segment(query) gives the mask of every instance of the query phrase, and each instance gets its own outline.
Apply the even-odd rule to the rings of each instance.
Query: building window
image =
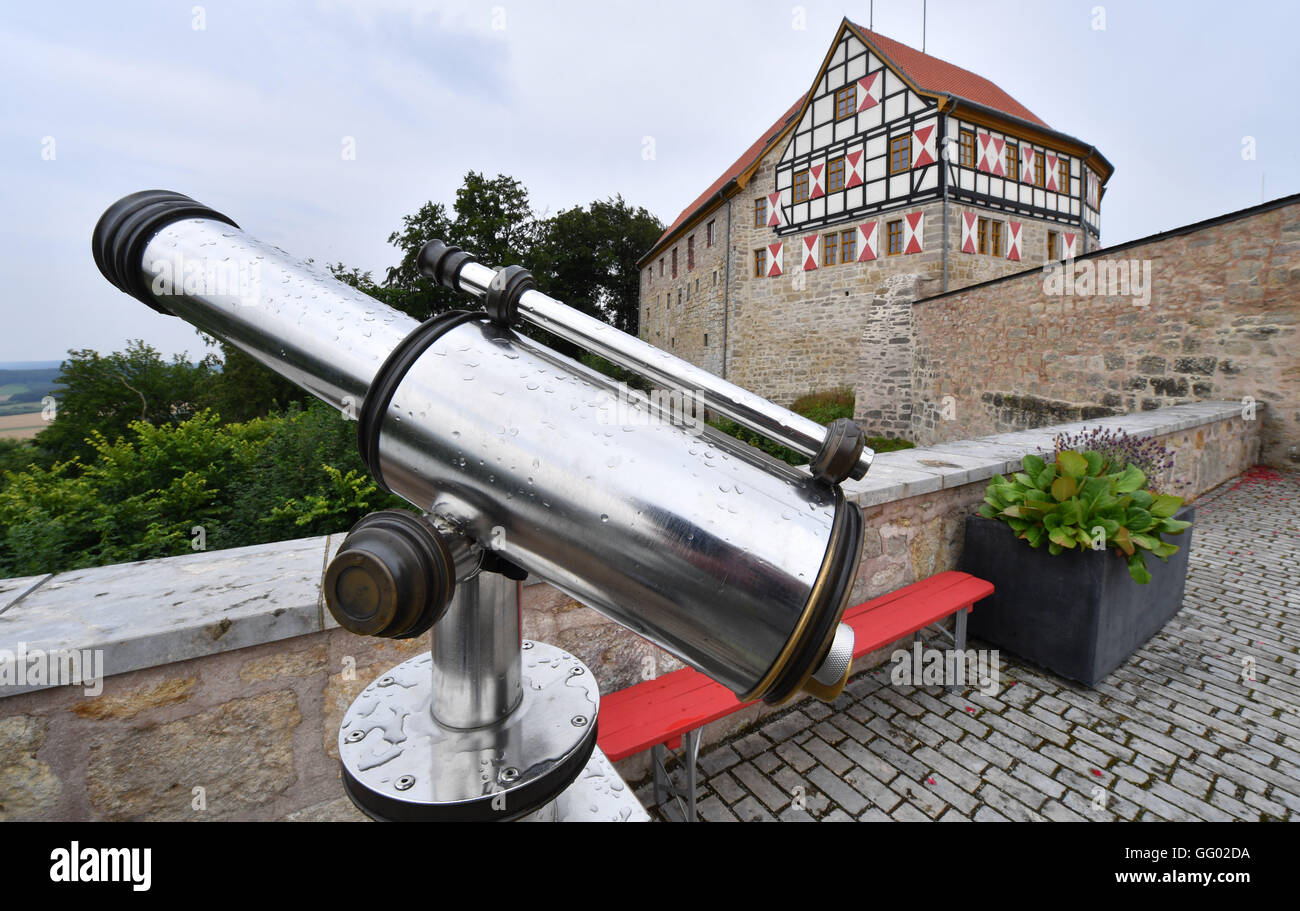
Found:
[[[840,257],[842,263],[854,262],[856,255],[856,230],[850,229],[842,232],[840,236]]]
[[[975,167],[975,135],[973,131],[961,130],[959,133],[959,164],[964,167]]]
[[[895,220],[887,223],[887,255],[897,255],[902,253],[903,245],[903,224],[902,220]]]
[[[977,250],[979,254],[988,254],[988,246],[989,220],[982,217],[978,219],[977,228]]]
[[[717,272],[715,269],[712,274],[712,278],[713,286],[716,287],[717,285]]]
[[[1036,153],[1034,163],[1034,185],[1041,187],[1045,186],[1045,154],[1041,153]]]
[[[911,134],[903,136],[894,138],[890,142],[890,173],[897,173],[911,169]]]
[[[692,235],[688,237],[687,256],[687,270],[690,271],[694,269],[695,265],[694,235]]]
[[[990,226],[990,255],[997,257],[1002,257],[1002,222],[998,221],[993,221]]]
[[[695,281],[695,292],[698,297],[699,289],[699,280],[698,277]]]
[[[754,251],[754,266],[753,277],[764,277],[767,271],[767,252],[766,248],[761,248]]]
[[[1005,169],[1007,179],[1014,181],[1019,180],[1019,148],[1017,144],[1008,143],[1004,146],[1005,156]]]
[[[836,96],[836,119],[841,120],[852,115],[856,112],[856,82],[837,91]]]
[[[691,287],[689,283],[685,286],[685,298],[686,302],[690,302],[691,298]]]
[[[715,222],[711,220],[707,223],[706,230],[706,247],[712,248],[714,241],[714,230]]]
[[[661,278],[664,276],[665,268],[665,261],[662,256],[659,261],[659,274]]]
[[[677,302],[680,310],[682,306],[683,300],[683,290],[679,287]]]
[[[800,203],[806,201],[809,197],[809,172],[806,170],[795,173],[794,178],[794,194],[793,199],[795,203]]]
[[[675,246],[671,253],[671,275],[674,280],[678,277],[678,250]]]
[[[768,218],[767,211],[767,201],[766,196],[755,200],[755,214],[754,227],[763,227],[767,225]]]
[[[1052,231],[1047,231],[1047,254],[1046,259],[1053,260],[1057,259],[1058,244],[1057,239],[1057,233]]]
[[[1069,160],[1063,157],[1058,159],[1058,172],[1059,178],[1058,187],[1061,193],[1070,193],[1070,189],[1071,169]]]
[[[835,265],[838,246],[838,234],[833,233],[822,236],[822,265],[825,266]]]
[[[705,347],[707,347],[709,343],[708,342],[708,333],[704,333],[704,339],[703,343]]]
[[[841,157],[831,160],[828,167],[827,186],[828,192],[843,190],[845,183],[845,158]]]

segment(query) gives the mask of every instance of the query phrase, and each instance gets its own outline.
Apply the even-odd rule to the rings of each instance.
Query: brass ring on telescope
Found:
[[[853,586],[861,556],[863,529],[861,513],[857,506],[847,501],[840,488],[835,486],[836,509],[825,557],[806,605],[780,654],[757,685],[739,698],[743,704],[761,698],[770,705],[782,705],[805,688],[829,649]],[[835,687],[816,686],[814,694],[828,701],[836,697],[848,675]]]

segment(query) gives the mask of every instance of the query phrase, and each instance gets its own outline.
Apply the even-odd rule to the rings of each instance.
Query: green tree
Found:
[[[143,421],[157,426],[179,423],[198,412],[210,396],[218,359],[212,354],[193,364],[182,353],[167,362],[155,348],[135,339],[124,350],[104,356],[90,349],[73,350],[62,365],[55,395],[59,402],[56,419],[37,436],[37,444],[47,460],[66,461],[78,456],[92,458],[94,447],[88,440],[97,433],[111,442],[125,435],[133,421]]]
[[[562,211],[542,224],[534,258],[539,286],[548,295],[631,334],[637,334],[639,318],[639,271],[636,262],[663,232],[662,222],[643,208],[629,206],[620,195],[609,199]]]
[[[494,267],[530,263],[538,226],[525,187],[515,179],[501,174],[491,180],[472,170],[466,175],[450,214],[442,203],[426,202],[416,213],[404,217],[402,227],[388,237],[401,256],[398,264],[388,269],[381,287],[377,288],[369,274],[337,265],[330,268],[335,277],[420,320],[439,313],[468,306],[468,297],[433,284],[418,272],[418,252],[427,241],[436,238],[471,252],[481,262]]]
[[[268,415],[295,402],[302,402],[310,398],[308,393],[232,345],[209,338],[208,343],[217,346],[221,352],[219,370],[214,374],[204,404],[214,410],[227,422],[241,422]]]

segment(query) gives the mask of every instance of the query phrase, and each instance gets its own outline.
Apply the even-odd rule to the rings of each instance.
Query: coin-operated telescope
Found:
[[[420,251],[419,268],[427,278],[477,299],[483,309],[443,314],[421,324],[244,232],[230,219],[178,193],[148,190],[125,197],[104,212],[92,235],[95,261],[109,282],[160,312],[172,314],[233,345],[356,421],[361,455],[377,482],[423,512],[382,511],[354,526],[324,574],[324,599],[339,624],[358,634],[406,639],[433,628],[432,651],[397,666],[366,688],[344,717],[338,737],[343,778],[352,801],[381,819],[510,819],[553,815],[557,799],[581,774],[595,747],[600,698],[590,671],[560,648],[521,639],[518,580],[531,573],[645,638],[749,700],[779,704],[804,691],[833,700],[848,679],[853,632],[840,621],[861,551],[861,512],[841,494],[840,481],[864,476],[873,455],[851,420],[823,427],[543,295],[520,266],[493,269],[434,239]],[[781,464],[699,422],[682,421],[669,405],[679,395],[809,457],[807,471]],[[671,395],[642,396],[514,330],[525,321],[649,379]]]

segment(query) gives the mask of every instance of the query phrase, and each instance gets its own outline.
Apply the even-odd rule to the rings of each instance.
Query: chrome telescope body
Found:
[[[731,689],[743,701],[784,702],[802,691],[833,699],[847,678],[853,635],[840,621],[861,552],[861,514],[833,482],[773,460],[698,421],[673,420],[645,397],[491,319],[465,317],[413,352],[409,341],[422,324],[237,228],[231,220],[179,194],[148,191],[124,198],[102,216],[92,244],[101,271],[120,289],[233,345],[352,419],[375,416],[375,472],[381,483],[441,523],[460,530],[480,546],[609,617]],[[509,292],[512,317],[519,316],[673,388],[699,394],[707,406],[829,464],[841,476],[859,476],[871,459],[859,442],[827,443],[825,429],[527,288],[509,287],[514,275],[460,257],[453,274],[444,268],[440,279],[486,300]],[[392,379],[391,397],[377,408],[376,383]],[[431,268],[447,267],[449,249],[430,253]],[[398,376],[390,368],[405,343],[409,355]]]

